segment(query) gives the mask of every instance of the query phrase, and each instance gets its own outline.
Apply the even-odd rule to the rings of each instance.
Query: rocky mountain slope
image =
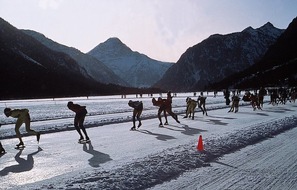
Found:
[[[269,47],[269,46],[273,44],[281,34],[283,30],[275,28],[270,22],[257,29],[249,27],[240,32],[224,35],[215,34],[198,44],[188,49],[181,57],[176,64],[175,64],[164,74],[163,78],[154,85],[153,87],[166,88],[166,90],[179,91],[191,91],[202,90],[211,83],[220,81],[226,77],[243,70],[249,67],[259,60],[265,53]]]
[[[143,54],[133,51],[123,43],[117,38],[111,38],[104,42],[101,43],[89,52],[87,53],[90,55],[101,61],[108,67],[116,74],[132,87],[139,87],[137,88],[149,87],[159,80],[160,80],[163,75],[173,64],[168,62],[163,62],[154,60]]]
[[[96,94],[115,93],[119,91],[119,86],[105,85],[92,79],[85,69],[78,65],[76,61],[66,54],[61,52],[55,51],[45,46],[35,39],[22,31],[14,27],[0,17],[0,70],[1,80],[0,79],[1,90],[0,99],[15,98],[28,98],[47,97],[70,96],[75,96]]]
[[[33,37],[47,47],[55,51],[62,52],[68,55],[78,63],[87,73],[87,74],[95,80],[99,82],[107,84],[111,83],[125,86],[129,85],[126,83],[120,78],[111,70],[107,67],[103,63],[91,56],[87,54],[85,54],[74,48],[68,47],[66,46],[53,41],[52,40],[45,37],[44,35],[34,31],[30,30],[23,30],[25,33]]]
[[[250,67],[219,82],[211,85],[210,88],[218,88],[222,87],[241,88],[243,89],[248,88],[258,88],[262,86],[275,86],[279,87],[284,86],[297,86],[297,21],[297,16],[289,25],[288,27],[271,47],[270,47],[261,60]]]

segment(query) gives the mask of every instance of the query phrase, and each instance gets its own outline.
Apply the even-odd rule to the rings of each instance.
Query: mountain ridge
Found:
[[[228,76],[249,67],[261,58],[267,50],[270,45],[272,45],[283,31],[282,29],[278,29],[268,22],[259,28],[255,29],[248,27],[243,30],[242,31],[224,35],[218,34],[214,34],[201,42],[187,49],[185,53],[183,53],[177,63],[167,70],[162,79],[152,86],[157,88],[166,87],[166,90],[179,91],[191,91],[204,90],[206,86],[217,81],[219,81]]]
[[[120,77],[128,83],[133,87],[144,88],[151,87],[156,81],[160,79],[168,68],[172,66],[173,63],[167,62],[158,61],[150,58],[148,56],[132,50],[127,46],[119,39],[114,37],[108,39],[104,42],[98,45],[87,53],[90,55],[101,61],[108,67],[112,70]]]
[[[119,77],[111,70],[107,67],[99,60],[92,57],[87,54],[85,54],[78,50],[72,47],[68,47],[64,45],[58,43],[50,39],[49,39],[42,34],[35,31],[29,30],[21,30],[26,34],[31,36],[40,42],[47,47],[55,51],[61,52],[65,53],[75,60],[87,73],[90,77],[97,81],[102,83],[107,84],[111,83],[124,86],[129,86],[128,84],[123,82],[123,80]]]
[[[236,74],[232,75],[217,83],[212,84],[208,87],[214,89],[219,87],[246,88],[258,88],[262,86],[297,86],[297,35],[296,37],[297,29],[297,17],[292,20],[292,21],[287,28],[276,41],[273,45],[271,45],[263,57],[256,63],[250,67]]]
[[[11,25],[0,17],[0,72],[1,78],[0,82],[1,88],[1,99],[22,98],[58,97],[71,96],[85,96],[95,94],[106,94],[119,93],[124,88],[114,85],[104,85],[92,79],[83,68],[78,65],[75,60],[65,53],[55,51],[45,46],[37,40]]]

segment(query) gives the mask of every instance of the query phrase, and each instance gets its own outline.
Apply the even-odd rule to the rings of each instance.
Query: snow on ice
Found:
[[[239,113],[227,113],[229,109],[221,93],[215,98],[212,93],[208,94],[206,107],[208,111],[208,116],[203,115],[200,110],[196,107],[195,119],[183,118],[185,111],[186,97],[196,98],[192,94],[186,93],[173,98],[173,111],[178,114],[181,124],[176,123],[169,115],[169,125],[162,128],[158,127],[157,107],[153,106],[149,96],[137,97],[131,95],[124,99],[119,96],[88,97],[57,99],[8,101],[0,101],[0,110],[6,107],[17,108],[29,108],[32,120],[31,126],[42,133],[40,144],[36,143],[36,137],[25,135],[24,140],[26,147],[22,152],[13,148],[18,141],[15,137],[14,126],[15,120],[5,117],[3,113],[0,117],[2,126],[0,130],[1,141],[7,153],[0,158],[0,175],[1,189],[297,189],[296,176],[297,162],[296,148],[289,142],[296,142],[297,131],[296,104],[290,103],[273,106],[268,103],[269,97],[265,97],[266,101],[262,110],[253,110],[250,104],[241,102]],[[85,125],[92,141],[90,144],[77,144],[78,135],[73,126],[73,113],[65,107],[69,100],[79,104],[87,106],[88,114],[86,118]],[[144,109],[142,116],[142,126],[136,131],[130,131],[132,124],[132,109],[127,104],[130,99],[135,99],[143,101]],[[196,150],[197,142],[199,135],[203,135],[204,151],[200,152]],[[254,165],[253,170],[248,163]],[[275,160],[268,164],[273,157]],[[154,93],[154,97],[160,96]],[[277,145],[278,149],[273,147]]]

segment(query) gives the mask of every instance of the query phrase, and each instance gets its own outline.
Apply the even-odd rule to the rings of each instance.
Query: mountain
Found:
[[[0,82],[1,88],[1,99],[14,98],[29,98],[46,97],[69,96],[75,96],[95,94],[115,93],[120,90],[118,86],[104,85],[95,81],[88,74],[85,69],[79,66],[76,61],[66,54],[61,52],[55,51],[45,46],[35,39],[14,27],[0,17],[0,72],[1,78]]]
[[[225,35],[215,34],[198,44],[188,49],[181,57],[176,64],[167,70],[162,79],[153,86],[157,88],[162,88],[166,87],[165,90],[180,91],[192,91],[203,90],[211,83],[219,81],[232,74],[243,70],[251,66],[262,57],[267,50],[269,46],[273,44],[281,34],[284,31],[276,28],[269,22],[259,28],[255,29],[249,27],[240,32]]]
[[[137,88],[149,87],[159,80],[160,80],[163,75],[173,64],[168,62],[163,62],[152,59],[143,54],[138,53],[133,51],[123,43],[117,38],[111,38],[104,42],[101,43],[89,52],[87,53],[90,55],[101,61],[108,67],[116,74],[132,87],[139,87]]]
[[[68,47],[66,46],[53,41],[52,40],[45,37],[44,35],[34,31],[30,30],[21,30],[24,32],[28,35],[32,36],[33,37],[47,47],[55,51],[62,52],[68,55],[78,63],[87,73],[87,74],[95,80],[99,82],[107,84],[111,83],[120,85],[124,86],[128,86],[128,84],[126,83],[120,78],[112,71],[101,62],[93,57],[87,54],[85,54],[74,48]]]
[[[217,83],[210,85],[210,88],[228,87],[245,89],[248,88],[258,88],[262,86],[276,86],[278,87],[286,85],[289,86],[297,86],[297,21],[297,17],[292,21],[287,28],[277,40],[267,51],[261,60],[256,63],[255,64],[239,73],[232,75],[221,81]]]

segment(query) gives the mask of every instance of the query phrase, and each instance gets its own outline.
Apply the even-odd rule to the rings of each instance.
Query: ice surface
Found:
[[[7,153],[0,158],[0,180],[2,189],[138,189],[212,189],[216,186],[220,189],[251,189],[255,188],[264,189],[278,189],[283,186],[287,189],[293,189],[297,188],[296,177],[296,152],[293,146],[288,146],[282,142],[289,143],[288,138],[295,139],[297,134],[295,127],[297,123],[296,112],[296,105],[289,102],[285,105],[272,106],[265,102],[263,110],[254,110],[246,103],[242,102],[238,113],[228,113],[229,107],[225,105],[222,93],[214,99],[212,92],[208,94],[207,101],[208,116],[203,115],[197,107],[194,120],[183,118],[185,111],[186,97],[193,97],[193,93],[185,93],[173,98],[173,111],[178,114],[181,124],[176,123],[169,115],[169,125],[162,128],[158,128],[157,108],[152,105],[150,96],[144,94],[142,98],[131,95],[124,99],[119,96],[91,97],[84,97],[68,99],[56,99],[9,101],[0,101],[0,110],[6,107],[17,108],[29,108],[33,122],[31,127],[42,132],[40,144],[36,143],[36,137],[32,136],[24,137],[26,148],[21,152],[12,148],[18,141],[14,135],[14,120],[1,115],[0,120],[4,124],[1,128],[1,141]],[[90,144],[77,144],[78,135],[73,126],[73,120],[74,114],[65,106],[69,100],[82,105],[86,105],[89,113],[86,118],[85,125],[92,141]],[[144,110],[142,116],[142,126],[136,131],[130,131],[132,124],[132,109],[127,105],[130,99],[144,101]],[[203,136],[204,147],[205,151],[201,152],[196,150],[197,142],[199,135]],[[276,145],[283,151],[278,153]],[[255,167],[251,169],[251,162]],[[257,150],[253,154],[252,149]]]

